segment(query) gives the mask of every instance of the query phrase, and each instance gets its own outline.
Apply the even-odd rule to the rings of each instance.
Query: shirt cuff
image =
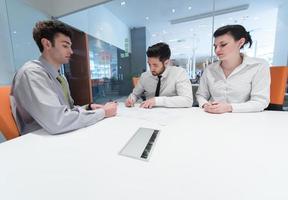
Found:
[[[241,105],[233,103],[230,103],[230,104],[232,107],[232,111],[230,112],[241,112]]]
[[[131,93],[128,98],[132,99],[135,104],[138,98],[137,97],[137,96]]]
[[[105,110],[102,108],[94,110],[97,111],[98,111],[100,116],[103,118],[101,119],[105,118]]]
[[[162,97],[154,97],[155,99],[155,106],[164,106],[164,100],[165,96],[164,98]]]
[[[95,114],[100,121],[101,119],[105,118],[105,110],[102,108],[98,108],[100,109],[90,110],[86,110],[87,113],[91,114]]]
[[[82,106],[78,106],[80,107],[86,110],[87,110],[89,104],[86,104]],[[77,107],[76,105],[75,107]]]
[[[92,110],[91,105],[91,103],[88,104],[83,106],[86,106],[84,108],[87,110]]]
[[[207,103],[209,102],[206,100],[201,100],[203,99],[199,100],[201,99],[198,100],[199,106],[201,108],[203,108],[203,106],[206,102]]]

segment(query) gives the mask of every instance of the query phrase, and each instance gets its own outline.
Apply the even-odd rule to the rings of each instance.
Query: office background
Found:
[[[205,0],[200,2],[195,0],[170,0],[148,1],[132,0],[115,0],[111,1],[99,0],[72,1],[64,0],[39,1],[33,0],[0,0],[0,24],[1,28],[0,37],[0,85],[10,85],[16,70],[29,60],[38,58],[40,54],[38,49],[32,38],[32,29],[35,23],[40,20],[55,18],[88,35],[89,66],[85,66],[90,70],[92,86],[91,90],[93,100],[100,103],[109,99],[127,95],[132,89],[131,80],[132,76],[138,76],[147,69],[145,51],[149,45],[162,41],[168,43],[172,50],[172,64],[185,68],[193,81],[206,65],[214,60],[212,34],[215,29],[226,24],[242,24],[251,32],[254,43],[251,49],[244,51],[249,55],[265,58],[273,66],[288,66],[288,40],[287,36],[288,30],[288,2],[283,0],[247,0],[241,1]],[[70,70],[69,65],[63,68],[65,74],[69,75]],[[0,133],[0,142],[4,140]]]

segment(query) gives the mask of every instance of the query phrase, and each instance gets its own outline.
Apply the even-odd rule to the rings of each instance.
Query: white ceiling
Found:
[[[113,0],[103,5],[107,8],[117,17],[131,28],[134,27],[141,27],[145,26],[147,30],[148,44],[149,45],[162,41],[166,42],[171,46],[173,57],[182,57],[186,58],[192,55],[193,48],[196,50],[197,57],[205,57],[210,56],[211,51],[212,31],[212,17],[174,25],[169,24],[171,20],[213,11],[213,0],[129,0],[125,0],[125,6],[120,5],[124,0]],[[249,8],[246,10],[223,15],[215,17],[215,29],[223,25],[239,23],[243,25],[253,33],[252,37],[257,40],[259,49],[259,45],[265,48],[275,44],[270,40],[274,41],[278,6],[285,2],[285,0],[243,0],[239,1],[235,0],[215,0],[215,10],[224,9],[245,4],[249,4]],[[176,9],[173,14],[172,9]]]
[[[74,12],[88,8],[93,6],[102,4],[103,3],[111,1],[111,0],[61,0],[19,0],[35,8],[40,10],[45,13],[49,15],[49,16],[58,17],[70,14]]]

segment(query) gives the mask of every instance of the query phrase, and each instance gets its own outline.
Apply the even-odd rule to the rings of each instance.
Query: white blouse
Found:
[[[254,58],[243,55],[243,63],[236,67],[230,75],[226,78],[219,61],[210,65],[205,69],[203,74],[200,80],[200,84],[196,95],[200,108],[209,101],[214,101],[230,103],[232,107],[232,112],[254,112],[263,111],[268,105],[270,101],[270,71],[269,64],[263,59],[258,58]]]

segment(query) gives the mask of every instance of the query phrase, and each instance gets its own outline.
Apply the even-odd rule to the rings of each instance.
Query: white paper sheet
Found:
[[[129,118],[140,119],[153,122],[163,126],[165,126],[179,118],[181,115],[179,111],[179,109],[173,108],[169,109],[165,108],[160,108],[154,107],[156,108],[148,109],[140,108],[139,105],[141,104],[135,104],[135,106],[129,108],[125,107],[125,105],[121,103],[118,108],[118,112],[117,116],[125,117]]]

